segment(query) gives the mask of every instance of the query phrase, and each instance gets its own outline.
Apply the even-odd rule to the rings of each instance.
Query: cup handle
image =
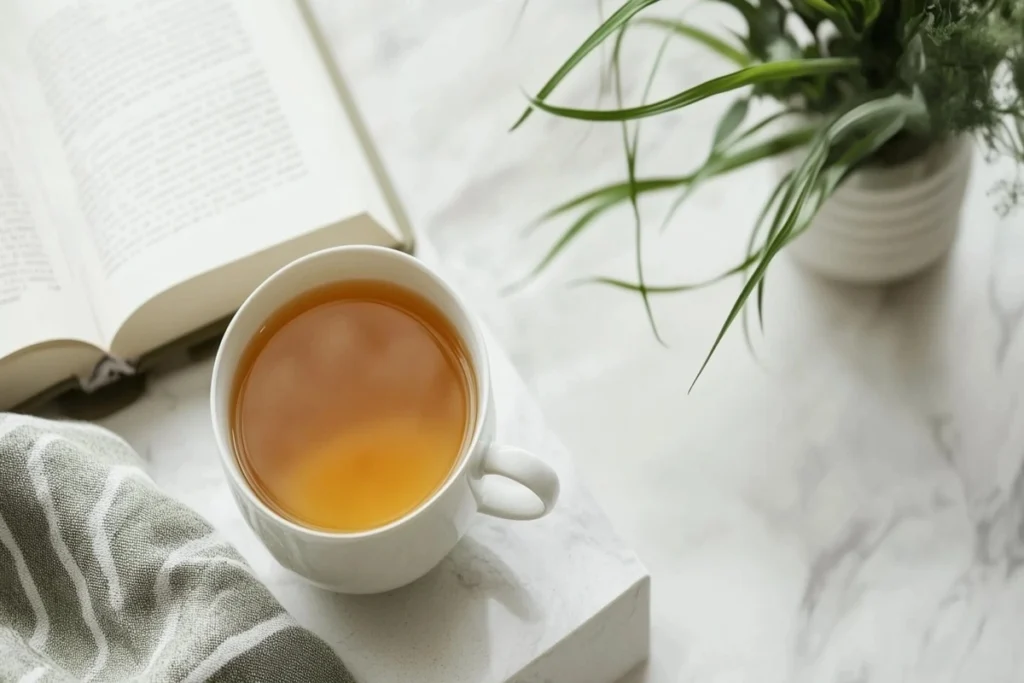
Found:
[[[558,477],[553,469],[534,455],[522,449],[512,446],[491,444],[483,456],[482,473],[496,475],[515,481],[520,486],[504,486],[496,482],[480,481],[474,490],[480,512],[496,517],[514,520],[530,520],[537,519],[549,513],[556,503],[560,488]]]

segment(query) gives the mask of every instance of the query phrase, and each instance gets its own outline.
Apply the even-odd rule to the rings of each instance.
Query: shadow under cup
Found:
[[[359,278],[319,284],[290,298],[267,314],[243,348],[233,368],[228,418],[234,459],[250,490],[276,515],[311,530],[339,534],[356,534],[386,527],[418,511],[455,475],[473,437],[478,415],[477,378],[468,346],[454,323],[438,306],[410,289],[387,280]]]

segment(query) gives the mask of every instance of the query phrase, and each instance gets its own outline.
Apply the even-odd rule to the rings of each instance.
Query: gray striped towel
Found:
[[[354,681],[329,647],[287,615],[235,551],[197,514],[159,491],[141,468],[141,460],[123,440],[100,428],[88,424],[56,422],[13,415],[0,415],[0,680],[23,683],[82,681]]]

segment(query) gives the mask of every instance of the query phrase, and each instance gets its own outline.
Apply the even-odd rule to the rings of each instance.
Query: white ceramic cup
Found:
[[[229,325],[216,355],[211,390],[211,408],[214,433],[230,488],[245,520],[273,555],[284,566],[320,587],[344,593],[375,593],[397,588],[419,578],[440,562],[465,533],[476,511],[510,520],[532,520],[549,513],[558,498],[559,480],[552,467],[524,450],[494,443],[496,419],[487,353],[480,326],[448,284],[415,258],[391,249],[355,246],[327,249],[299,259],[273,274],[247,298]],[[446,316],[464,343],[473,371],[475,402],[469,435],[446,482],[425,502],[400,519],[379,528],[357,533],[337,533],[309,528],[285,518],[268,507],[252,489],[238,465],[231,438],[231,401],[237,366],[244,349],[266,320],[286,303],[314,287],[343,280],[379,280],[402,286],[429,300]]]

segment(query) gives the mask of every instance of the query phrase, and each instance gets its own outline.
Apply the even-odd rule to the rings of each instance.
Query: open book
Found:
[[[279,267],[304,254],[329,246],[359,243],[411,248],[408,226],[350,99],[302,0],[10,0],[0,4],[0,146],[0,410],[76,384],[88,392],[114,376],[135,372],[144,361],[228,317],[257,285]]]

